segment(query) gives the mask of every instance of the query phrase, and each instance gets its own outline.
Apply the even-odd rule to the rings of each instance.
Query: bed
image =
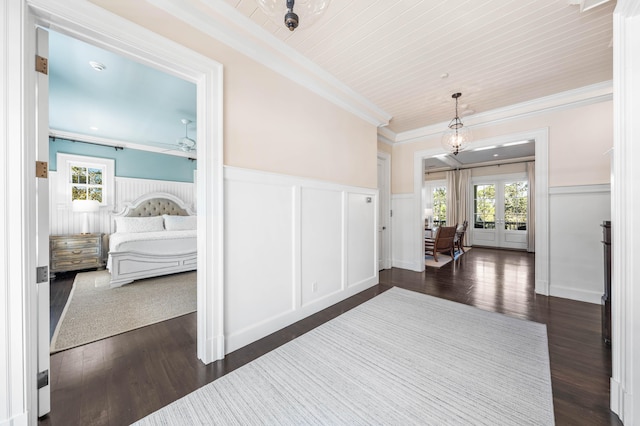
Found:
[[[111,275],[110,287],[117,287],[130,283],[135,280],[193,270],[197,269],[197,242],[196,217],[193,211],[178,197],[165,193],[152,193],[141,197],[131,203],[127,203],[121,211],[113,215],[115,230],[109,237],[109,246],[107,268]]]

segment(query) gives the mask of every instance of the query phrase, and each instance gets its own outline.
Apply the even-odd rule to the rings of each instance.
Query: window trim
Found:
[[[116,204],[114,203],[115,187],[115,161],[111,159],[61,153],[57,153],[57,168],[59,185],[58,190],[59,199],[62,200],[62,204],[70,208],[72,203],[71,198],[72,184],[69,178],[71,175],[71,167],[80,165],[82,167],[103,168],[103,183],[102,187],[103,191],[102,201],[100,207],[112,207]]]

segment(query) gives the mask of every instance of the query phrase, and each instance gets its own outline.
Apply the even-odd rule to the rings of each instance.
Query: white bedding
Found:
[[[109,236],[109,252],[134,252],[157,255],[172,255],[190,253],[197,251],[197,230],[181,230],[179,231],[164,231],[148,232],[126,233],[115,233]],[[107,269],[111,269],[111,256],[109,256]]]

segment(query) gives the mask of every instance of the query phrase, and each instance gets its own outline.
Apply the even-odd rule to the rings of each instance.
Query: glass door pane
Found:
[[[496,201],[496,188],[495,184],[481,184],[477,185],[474,185],[474,229],[495,229]]]
[[[528,193],[528,185],[527,181],[519,181],[515,182],[505,183],[504,190],[504,230],[523,231],[527,231]]]

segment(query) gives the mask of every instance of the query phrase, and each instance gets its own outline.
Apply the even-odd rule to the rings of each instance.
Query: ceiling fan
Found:
[[[180,120],[185,126],[185,135],[177,140],[178,149],[184,152],[191,152],[196,150],[196,141],[192,139],[187,136],[187,127],[192,121],[184,118]]]

